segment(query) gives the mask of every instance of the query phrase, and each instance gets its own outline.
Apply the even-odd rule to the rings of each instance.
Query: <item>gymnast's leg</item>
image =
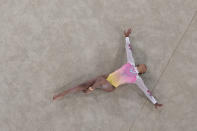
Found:
[[[72,93],[78,92],[81,91],[86,91],[84,90],[88,89],[88,87],[92,86],[98,78],[97,76],[97,78],[90,80],[81,84],[77,86],[66,90],[61,93],[58,94],[53,97],[53,100],[58,99],[56,98],[62,97],[67,94]]]
[[[105,78],[103,75],[102,77],[101,77],[98,79],[96,81],[93,85],[86,90],[86,93],[89,93],[96,89],[101,89],[107,92],[111,92],[115,90],[115,87],[110,84]]]
[[[94,89],[95,87],[95,89],[99,87],[101,84],[101,80],[105,78],[107,75],[106,73],[106,75],[102,75],[90,80],[88,80],[88,81],[81,84],[77,86],[66,90],[61,93],[58,94],[53,97],[53,100],[58,99],[56,98],[62,97],[67,94],[72,93],[73,93],[77,92],[82,91],[86,93],[88,93],[88,91],[89,87],[93,86]]]

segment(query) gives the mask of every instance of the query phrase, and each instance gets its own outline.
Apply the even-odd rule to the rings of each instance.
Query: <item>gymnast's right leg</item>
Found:
[[[55,99],[62,97],[67,94],[72,93],[79,92],[80,91],[84,91],[84,93],[87,89],[88,91],[88,88],[98,82],[98,79],[100,79],[100,76],[96,78],[83,83],[77,86],[66,90],[61,93],[58,94],[53,97],[53,100],[57,100]]]

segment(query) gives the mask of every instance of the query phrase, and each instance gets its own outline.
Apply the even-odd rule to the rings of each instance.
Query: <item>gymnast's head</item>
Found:
[[[136,66],[139,73],[140,74],[144,74],[147,70],[147,68],[145,64],[139,64]]]

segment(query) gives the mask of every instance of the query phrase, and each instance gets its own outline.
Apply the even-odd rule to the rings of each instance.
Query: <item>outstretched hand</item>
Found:
[[[162,107],[164,105],[162,104],[156,103],[155,106],[156,110],[158,107]]]
[[[129,37],[129,35],[130,35],[132,30],[131,29],[130,27],[127,31],[124,31],[124,33],[125,37]]]

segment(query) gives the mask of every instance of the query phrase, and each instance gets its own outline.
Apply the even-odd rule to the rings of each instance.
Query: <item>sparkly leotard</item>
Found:
[[[117,88],[119,86],[123,84],[130,83],[135,83],[144,93],[153,104],[158,103],[152,95],[150,91],[146,86],[141,78],[138,74],[139,73],[136,67],[135,66],[135,62],[132,55],[132,49],[130,43],[129,37],[127,37],[125,38],[126,42],[126,45],[125,45],[127,57],[127,63],[125,64],[117,70],[109,74],[109,75],[106,80],[112,85]]]
[[[135,83],[137,78],[138,74],[136,67],[135,67],[129,63],[128,63],[126,64],[125,64],[120,68],[114,72],[108,75],[110,76],[107,77],[107,81],[113,85],[114,87],[118,87],[120,85],[127,83]]]

